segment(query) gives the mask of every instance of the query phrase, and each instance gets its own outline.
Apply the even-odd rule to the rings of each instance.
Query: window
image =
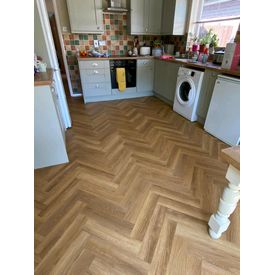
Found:
[[[199,38],[203,36],[211,29],[217,34],[219,39],[218,46],[221,47],[225,47],[228,42],[233,42],[240,23],[240,0],[202,0],[197,2],[198,3],[194,10],[196,14],[193,18],[192,27],[192,33]]]

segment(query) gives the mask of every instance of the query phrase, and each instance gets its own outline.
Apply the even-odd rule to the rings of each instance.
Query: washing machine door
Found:
[[[184,105],[188,106],[192,105],[195,99],[195,95],[196,91],[195,90],[195,86],[193,80],[190,78],[185,78],[180,81],[179,82],[177,86],[176,94],[178,102],[182,105]]]

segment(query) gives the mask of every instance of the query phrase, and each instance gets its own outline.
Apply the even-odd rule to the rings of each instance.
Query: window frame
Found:
[[[188,35],[187,39],[186,50],[191,47],[190,46],[191,40],[194,36],[199,38],[198,36],[199,34],[200,24],[215,22],[221,22],[235,20],[240,20],[240,16],[224,17],[225,18],[214,19],[204,20],[200,20],[202,13],[204,4],[204,0],[192,0],[192,5],[190,14],[190,18],[188,30]],[[193,37],[190,37],[192,33]],[[219,0],[217,0],[218,3]]]

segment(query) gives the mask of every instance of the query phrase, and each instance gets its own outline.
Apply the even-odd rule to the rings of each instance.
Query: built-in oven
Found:
[[[120,60],[110,60],[110,69],[111,77],[112,89],[118,89],[118,85],[116,77],[116,68],[125,68],[126,82],[126,88],[135,88],[136,86],[136,78],[137,64],[136,60],[118,59]]]

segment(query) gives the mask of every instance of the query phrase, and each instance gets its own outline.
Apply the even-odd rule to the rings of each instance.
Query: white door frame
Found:
[[[38,10],[45,41],[46,46],[48,53],[51,67],[54,71],[54,77],[55,83],[57,90],[57,94],[59,99],[60,109],[65,127],[68,128],[72,126],[71,119],[63,85],[62,79],[58,62],[55,47],[53,40],[52,34],[46,7],[45,0],[36,0]]]
[[[54,13],[56,20],[57,29],[60,43],[62,52],[63,61],[65,69],[68,85],[71,97],[77,97],[82,95],[81,93],[75,94],[73,92],[71,80],[69,70],[68,64],[66,56],[66,51],[64,47],[64,42],[62,34],[62,31],[60,23],[60,19],[57,6],[56,0],[52,0],[53,5]]]

